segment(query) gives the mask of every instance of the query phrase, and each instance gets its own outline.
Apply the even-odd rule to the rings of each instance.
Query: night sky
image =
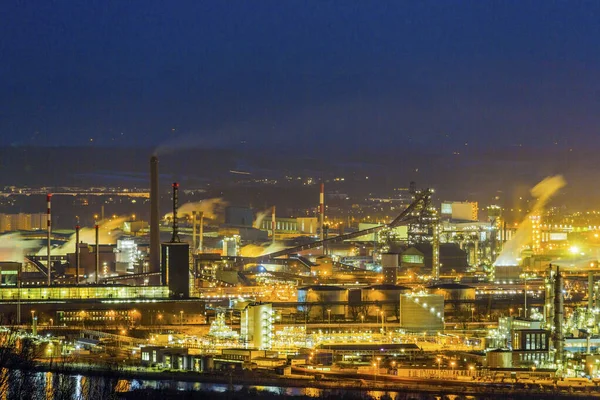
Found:
[[[313,143],[350,148],[358,146],[387,147],[411,143],[417,146],[433,146],[459,152],[464,145],[486,148],[520,146],[583,148],[600,145],[600,1],[337,1],[164,1],[6,0],[1,5],[3,17],[0,26],[0,145],[26,145],[155,146],[172,143],[200,146],[232,146],[244,141],[249,145]]]

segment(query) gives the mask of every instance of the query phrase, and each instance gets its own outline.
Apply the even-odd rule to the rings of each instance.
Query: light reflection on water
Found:
[[[325,389],[310,387],[290,387],[247,385],[232,385],[217,383],[193,382],[166,380],[119,379],[113,382],[118,392],[125,392],[143,389],[191,391],[226,392],[232,388],[236,391],[246,390],[255,391],[264,391],[287,396],[305,396],[318,397],[331,395],[335,396],[347,393],[354,393],[369,396],[374,399],[382,399],[403,400],[409,398],[427,400],[437,399],[442,400],[454,400],[458,397],[462,399],[477,400],[477,396],[436,395],[432,393],[410,393],[406,392],[332,389]],[[35,373],[36,386],[45,392],[45,398],[50,399],[54,398],[53,388],[68,388],[72,395],[68,396],[74,399],[99,400],[89,391],[92,384],[104,386],[108,379],[93,376],[89,377],[80,374],[76,375],[48,373]],[[60,398],[66,398],[63,394]]]

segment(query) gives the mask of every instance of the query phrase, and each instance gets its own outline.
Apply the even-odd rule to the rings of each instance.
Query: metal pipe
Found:
[[[80,281],[79,273],[80,267],[80,251],[79,247],[80,235],[80,226],[76,224],[75,230],[76,228],[76,240],[75,255],[76,275],[76,284],[78,285]]]
[[[47,252],[47,268],[48,286],[52,285],[51,284],[51,232],[52,228],[51,219],[51,200],[52,194],[47,194]]]
[[[99,266],[100,262],[99,253],[99,225],[95,223],[95,276],[95,283],[98,284],[99,282]]]

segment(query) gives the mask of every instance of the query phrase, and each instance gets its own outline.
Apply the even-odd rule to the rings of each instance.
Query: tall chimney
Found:
[[[176,181],[172,185],[172,195],[173,199],[172,210],[173,214],[172,229],[172,234],[171,243],[181,243],[179,236],[178,229],[178,193],[179,185]]]
[[[275,242],[275,238],[276,220],[276,208],[277,207],[273,206],[272,211],[272,239],[273,243]]]
[[[99,249],[99,226],[96,222],[95,227],[95,279],[95,283],[98,284],[99,282],[99,268],[100,264]]]
[[[197,213],[194,209],[192,212],[192,254],[196,254],[197,248],[197,244],[196,246],[197,240]]]
[[[199,214],[199,224],[198,253],[203,253],[203,235],[204,231],[203,226],[204,216],[202,211],[200,211]]]
[[[161,251],[160,246],[159,209],[159,186],[158,163],[158,159],[156,156],[152,156],[150,160],[150,242],[150,265],[149,272],[160,272],[160,255]]]
[[[564,345],[563,324],[564,302],[563,287],[564,285],[563,278],[557,265],[556,271],[555,282],[554,311],[555,333],[554,337],[555,361],[558,369],[562,369],[561,365],[562,365],[564,357]]]
[[[79,247],[80,235],[80,226],[76,224],[75,230],[76,228],[76,235],[75,233],[76,239],[75,256],[76,276],[76,283],[78,286],[80,279],[79,275],[80,267],[80,251]]]
[[[324,200],[324,183],[321,183],[320,188],[320,196],[319,211],[320,223],[319,221],[320,229],[320,241],[324,240],[324,215],[325,211]]]
[[[51,284],[51,233],[52,229],[51,216],[51,202],[52,194],[47,194],[47,252],[47,267],[48,275],[47,273],[48,279],[48,286],[52,285]]]
[[[594,276],[592,271],[588,272],[588,313],[592,314],[591,313],[594,305]]]

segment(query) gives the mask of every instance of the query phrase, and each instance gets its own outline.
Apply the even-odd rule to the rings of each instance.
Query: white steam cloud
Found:
[[[212,220],[216,219],[223,214],[224,210],[228,203],[221,198],[212,198],[194,202],[188,202],[178,208],[178,217],[191,216],[193,211],[202,212],[204,217]],[[172,211],[164,215],[164,220],[171,220],[173,216]]]
[[[7,262],[16,262],[23,263],[25,255],[29,253],[33,249],[40,247],[40,241],[24,239],[20,234],[16,233],[0,235],[0,261]]]
[[[505,244],[503,249],[494,264],[503,266],[518,265],[520,255],[524,247],[531,243],[532,225],[530,217],[534,215],[540,215],[550,198],[556,194],[556,192],[566,185],[566,182],[561,175],[547,177],[530,190],[531,195],[537,199],[531,211],[521,223],[512,239]]]

